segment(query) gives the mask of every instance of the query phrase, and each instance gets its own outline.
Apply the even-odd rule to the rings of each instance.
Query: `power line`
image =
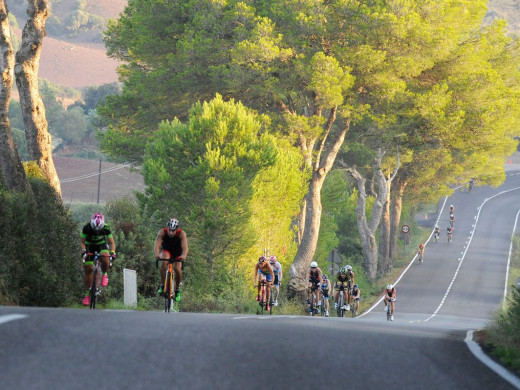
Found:
[[[82,180],[100,175],[106,173],[114,171],[122,168],[127,167],[133,165],[130,163],[126,163],[128,164],[121,164],[107,169],[100,172],[96,172],[76,177],[60,180],[61,183],[73,182],[74,181]]]

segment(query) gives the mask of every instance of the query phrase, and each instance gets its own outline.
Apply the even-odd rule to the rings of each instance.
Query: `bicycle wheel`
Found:
[[[324,317],[326,313],[325,304],[325,299],[322,295],[321,302],[321,316]]]
[[[343,293],[341,290],[338,299],[338,303],[337,301],[338,306],[337,313],[338,317],[343,317],[343,308],[342,310],[343,304]]]
[[[165,303],[164,311],[167,313],[170,311],[172,300],[172,276],[169,270],[168,270],[166,274],[165,287],[164,285]]]
[[[262,316],[264,314],[264,310],[266,305],[266,297],[265,284],[262,285],[261,294],[261,312]]]
[[[92,282],[90,290],[90,309],[95,309],[97,296],[97,287],[99,275],[97,264],[96,265],[94,269]]]
[[[388,304],[387,317],[387,321],[390,321],[393,314],[391,302],[389,300]]]
[[[270,290],[269,306],[269,315],[272,315],[273,305],[273,295],[272,297],[273,292],[271,291]]]

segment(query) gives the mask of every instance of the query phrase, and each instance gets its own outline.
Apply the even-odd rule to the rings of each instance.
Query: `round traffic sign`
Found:
[[[409,226],[407,225],[403,225],[401,231],[404,233],[408,233],[410,230]]]

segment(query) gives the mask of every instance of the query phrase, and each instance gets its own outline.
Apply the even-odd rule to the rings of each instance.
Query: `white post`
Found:
[[[136,270],[123,269],[124,275],[124,306],[130,306],[137,307],[137,283]]]

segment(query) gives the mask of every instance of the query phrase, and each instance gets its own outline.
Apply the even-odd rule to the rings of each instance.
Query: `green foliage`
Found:
[[[52,188],[46,182],[32,176],[31,171],[27,171],[34,196],[34,200],[25,195],[0,192],[0,211],[2,215],[0,222],[0,304],[11,304],[31,306],[64,306],[73,300],[81,285],[80,260],[78,253],[78,238],[75,225]]]
[[[55,134],[62,139],[63,142],[67,145],[80,145],[87,133],[88,123],[83,111],[80,107],[75,107],[62,113],[58,119],[56,125]]]

